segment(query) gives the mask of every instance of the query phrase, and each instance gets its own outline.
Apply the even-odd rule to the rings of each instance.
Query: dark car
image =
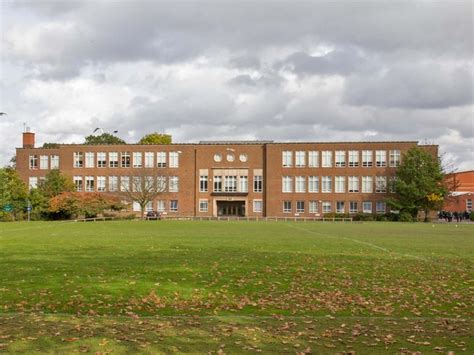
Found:
[[[159,220],[160,218],[160,214],[154,211],[148,211],[146,215],[146,219],[149,220]]]

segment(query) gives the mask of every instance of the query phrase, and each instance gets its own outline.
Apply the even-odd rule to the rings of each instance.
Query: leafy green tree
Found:
[[[104,144],[108,145],[121,144],[126,144],[126,142],[120,138],[111,134],[107,133],[103,133],[103,134],[96,136],[94,135],[90,135],[85,138],[85,140],[84,144],[89,145],[100,145]]]
[[[45,177],[45,179],[38,184],[38,189],[42,194],[44,196],[49,199],[53,197],[58,195],[63,192],[70,192],[74,191],[74,185],[70,178],[62,174],[59,170],[55,169],[50,171]]]
[[[163,134],[156,132],[149,134],[142,137],[138,143],[139,144],[145,144],[143,145],[150,144],[171,144],[172,142],[172,136],[167,134]]]
[[[408,213],[415,219],[420,211],[424,211],[425,215],[425,220],[428,220],[428,215],[430,210],[439,209],[443,202],[448,190],[445,185],[443,169],[438,158],[430,154],[426,151],[418,147],[413,147],[406,152],[402,158],[402,162],[396,173],[396,178],[393,184],[395,192],[395,197],[387,200],[388,204],[393,208],[400,211],[400,213]]]
[[[9,217],[15,220],[21,219],[24,211],[27,205],[28,190],[26,184],[21,179],[15,169],[8,167],[6,168],[0,169],[0,219],[9,219]],[[4,207],[8,205],[11,207],[11,212],[4,211]]]

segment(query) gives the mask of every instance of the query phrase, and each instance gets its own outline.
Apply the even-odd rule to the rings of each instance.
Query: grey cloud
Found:
[[[241,55],[239,56],[235,56],[229,59],[229,61],[230,65],[236,68],[243,69],[259,69],[261,65],[260,60],[259,58],[255,56],[245,55]]]

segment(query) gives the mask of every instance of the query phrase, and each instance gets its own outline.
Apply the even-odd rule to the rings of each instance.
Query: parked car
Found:
[[[148,211],[146,215],[146,219],[149,220],[157,220],[161,219],[161,217],[160,213],[153,211]]]

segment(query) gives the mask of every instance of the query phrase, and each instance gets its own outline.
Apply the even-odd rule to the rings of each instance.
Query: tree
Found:
[[[103,134],[97,136],[93,135],[90,135],[85,138],[85,140],[84,144],[89,145],[100,145],[104,144],[109,145],[122,144],[126,144],[126,142],[120,138],[111,134],[107,133],[103,133]]]
[[[52,213],[61,218],[66,219],[74,217],[83,216],[86,218],[93,218],[104,211],[109,209],[114,210],[120,210],[122,206],[118,197],[109,194],[99,193],[87,193],[87,194],[75,192],[64,192],[50,199],[49,213]]]
[[[38,183],[38,189],[45,197],[49,199],[53,197],[58,195],[63,192],[71,192],[75,190],[74,185],[70,178],[62,174],[59,170],[55,169],[50,171],[45,177],[46,178]]]
[[[445,185],[443,169],[438,158],[433,156],[426,151],[418,147],[413,147],[406,152],[403,156],[401,165],[397,170],[393,186],[396,194],[395,197],[387,200],[388,204],[393,208],[400,211],[400,213],[409,213],[415,219],[420,211],[424,211],[425,215],[425,220],[428,220],[428,214],[430,210],[439,209],[448,191]]]
[[[15,169],[8,167],[6,168],[0,169],[0,219],[8,218],[8,215],[12,216],[14,220],[20,219],[27,205],[27,201],[28,193],[26,184],[21,179]],[[12,210],[9,212],[4,210],[7,206]]]
[[[156,132],[149,134],[142,137],[138,143],[139,144],[144,144],[142,145],[151,144],[171,144],[172,142],[172,136],[167,134],[163,134]]]

